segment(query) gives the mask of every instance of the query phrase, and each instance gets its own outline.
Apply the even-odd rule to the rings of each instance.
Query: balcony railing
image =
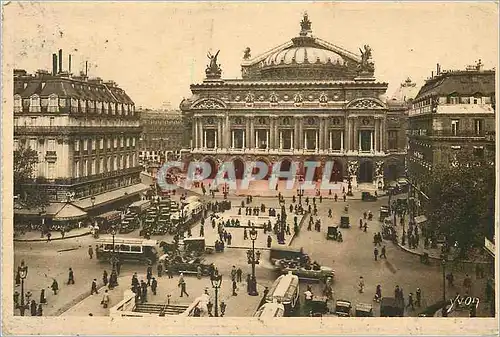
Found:
[[[14,126],[14,135],[59,135],[82,134],[106,134],[115,132],[134,133],[141,133],[141,126],[134,127],[120,126],[113,127],[91,126]]]
[[[452,130],[416,130],[415,129],[413,133],[412,130],[408,130],[407,134],[410,136],[433,137],[455,137],[468,138],[472,137],[479,138],[492,137],[488,132],[484,132],[477,133],[473,131],[467,130],[458,131],[454,132]],[[417,133],[416,131],[421,131]],[[493,137],[494,139],[494,132]]]

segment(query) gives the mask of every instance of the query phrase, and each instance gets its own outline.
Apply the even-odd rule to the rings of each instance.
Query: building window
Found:
[[[111,138],[108,138],[107,141],[107,148],[110,149],[111,147],[111,141],[112,143]]]
[[[99,173],[103,173],[104,171],[104,159],[102,158],[100,158],[99,165]]]
[[[101,151],[104,147],[104,139],[102,138],[100,138],[99,143],[99,149],[101,149]]]
[[[122,136],[120,139],[120,147],[123,148],[124,146],[124,139]]]
[[[30,139],[29,147],[33,150],[37,151],[38,149],[37,144],[37,140],[35,139]]]
[[[88,160],[84,160],[83,171],[83,175],[85,178],[88,174]]]
[[[388,134],[388,148],[389,150],[393,150],[398,148],[398,131],[389,131]]]
[[[74,151],[80,151],[80,140],[76,139],[75,141],[74,139]]]
[[[107,172],[111,171],[112,166],[111,163],[112,165],[111,161],[111,157],[108,157],[107,160],[106,171],[109,171]]]
[[[474,122],[475,133],[478,137],[479,136],[483,135],[483,124],[484,124],[482,119],[475,119]]]
[[[114,138],[114,148],[117,148],[118,144],[118,138]]]
[[[59,110],[58,100],[58,96],[54,94],[51,94],[49,97],[48,107],[47,111],[50,112],[58,112]]]
[[[91,174],[94,175],[96,174],[96,167],[97,163],[95,159],[92,160],[91,170]]]
[[[459,120],[452,120],[451,123],[451,129],[452,135],[456,136],[458,134],[459,130]]]
[[[16,139],[15,138],[13,144],[14,150],[18,150],[19,148],[19,141]]]
[[[136,141],[135,137],[133,137],[132,140],[132,146],[135,147]]]
[[[450,105],[451,104],[459,104],[459,97],[451,96],[450,96],[448,101]]]
[[[80,170],[79,161],[75,161],[74,166],[74,174],[75,178],[79,178],[80,176]]]
[[[52,127],[54,126],[55,118],[54,117],[50,117],[49,122],[49,126]]]
[[[96,140],[94,139],[91,140],[92,144],[92,149],[93,151],[96,150]]]
[[[130,139],[128,136],[126,139],[126,147],[129,147],[130,145]]]
[[[40,99],[41,98],[37,95],[32,95],[30,98],[30,103],[29,112],[41,112]]]
[[[88,150],[88,141],[89,140],[85,139],[83,141],[83,150],[86,151]]]
[[[49,138],[48,143],[47,151],[55,151],[55,139],[50,139]]]
[[[14,113],[17,113],[22,112],[22,99],[20,95],[16,94],[15,96],[14,94]]]
[[[51,162],[49,162],[48,165],[47,178],[50,179],[54,179],[55,177],[55,163]]]

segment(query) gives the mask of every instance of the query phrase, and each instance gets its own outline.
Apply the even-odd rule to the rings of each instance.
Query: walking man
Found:
[[[381,250],[381,253],[380,258],[383,258],[387,259],[386,254],[386,246],[384,245]]]
[[[95,294],[93,293],[98,294],[97,286],[97,282],[96,279],[93,279],[91,287],[91,295]]]
[[[232,296],[237,296],[236,290],[237,288],[237,284],[236,280],[233,280],[232,283]]]
[[[157,268],[158,277],[162,277],[163,267],[162,263],[160,263],[162,262],[158,263]]]
[[[157,280],[153,277],[152,276],[151,285],[151,290],[154,296],[155,294],[156,296],[157,290],[157,285],[158,287]]]
[[[102,278],[103,280],[104,286],[107,286],[108,282],[108,275],[106,269],[105,271],[104,269]]]
[[[55,278],[54,280],[53,278],[53,283],[52,283],[51,288],[53,291],[55,296],[56,294],[57,296],[58,287],[58,283]]]
[[[419,288],[417,288],[416,293],[416,305],[419,307],[421,307],[421,289]]]
[[[242,269],[240,268],[238,268],[236,272],[237,282],[242,282]]]
[[[146,282],[143,281],[145,280],[141,280],[140,282],[141,286],[140,285],[141,295],[141,303],[147,302],[147,286]]]
[[[236,280],[236,276],[237,272],[236,267],[233,265],[231,272],[231,281],[235,281]]]
[[[74,274],[72,268],[69,268],[68,283],[67,281],[68,286],[70,284],[75,284],[74,278]]]
[[[89,245],[88,252],[90,259],[94,258],[93,257],[93,250],[91,245]]]
[[[150,284],[152,276],[152,266],[150,265],[148,265],[147,270],[147,286],[150,286]]]
[[[374,249],[374,256],[376,262],[378,257],[379,252],[376,246]]]
[[[105,294],[104,292],[103,297],[101,303],[103,306],[103,308],[107,308],[109,303],[109,297],[108,290],[105,290]]]
[[[408,303],[406,307],[411,307],[412,310],[416,309],[414,307],[413,295],[410,291],[408,298]]]
[[[186,294],[187,297],[189,297],[189,295],[186,291],[186,285],[185,281],[183,277],[183,275],[181,272],[178,285],[181,289],[180,297],[183,297],[183,294]]]

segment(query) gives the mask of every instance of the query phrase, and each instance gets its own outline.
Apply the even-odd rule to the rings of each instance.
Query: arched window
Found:
[[[30,103],[29,112],[41,112],[40,99],[41,98],[37,95],[35,94],[30,97]]]
[[[58,96],[55,94],[51,94],[49,97],[49,99],[47,111],[50,112],[59,112],[59,107]]]

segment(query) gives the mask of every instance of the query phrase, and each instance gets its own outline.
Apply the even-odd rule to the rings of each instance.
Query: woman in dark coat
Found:
[[[37,316],[37,304],[35,300],[32,300],[30,306],[31,316]]]

